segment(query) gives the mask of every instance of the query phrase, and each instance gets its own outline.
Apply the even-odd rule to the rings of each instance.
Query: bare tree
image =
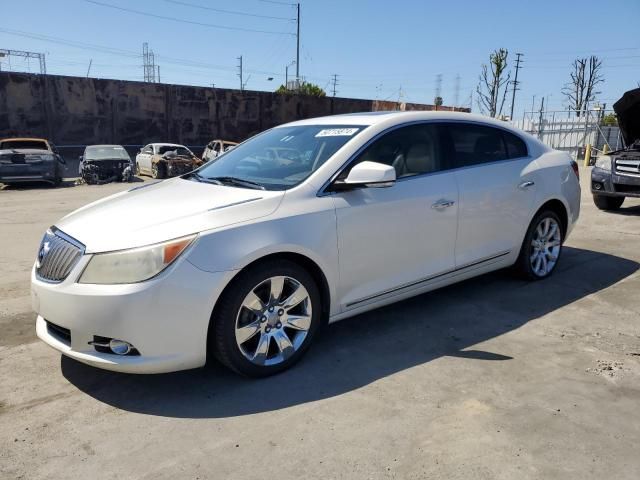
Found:
[[[565,97],[567,101],[569,109],[575,111],[577,116],[581,116],[588,106],[588,103],[594,100],[596,96],[601,92],[596,90],[597,85],[604,82],[604,78],[602,74],[602,60],[593,55],[587,58],[577,58],[572,64],[572,70],[570,74],[571,81],[563,88],[562,93]]]
[[[489,65],[483,64],[481,73],[479,79],[479,83],[476,90],[478,95],[477,103],[482,113],[494,117],[499,117],[502,113],[510,79],[510,72],[507,72],[507,68],[508,50],[501,48],[491,53],[489,57]]]

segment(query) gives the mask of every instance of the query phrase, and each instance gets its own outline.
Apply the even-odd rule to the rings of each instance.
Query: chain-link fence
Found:
[[[578,117],[574,111],[549,111],[525,112],[522,118],[511,122],[517,127],[537,137],[544,143],[558,150],[566,151],[577,159],[584,150],[584,148],[588,143],[598,150],[602,150],[606,144],[610,150],[615,150],[623,147],[623,141],[618,127],[604,125],[604,119],[611,111],[599,110],[587,110]]]

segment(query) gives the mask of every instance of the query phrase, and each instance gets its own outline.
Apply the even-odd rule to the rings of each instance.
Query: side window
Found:
[[[521,139],[515,135],[508,132],[503,132],[504,138],[506,145],[507,152],[508,158],[520,158],[528,156],[528,151],[525,142]]]
[[[348,174],[348,170],[358,163],[365,161],[371,161],[386,164],[394,167],[396,171],[396,177],[400,178],[439,171],[445,169],[444,158],[441,152],[438,131],[438,127],[434,124],[420,124],[399,128],[383,136],[370,145],[349,168],[342,172],[339,178],[345,178]]]
[[[448,125],[448,130],[453,144],[454,156],[454,163],[456,167],[470,166],[508,159],[502,130],[490,127],[472,124],[458,123]]]

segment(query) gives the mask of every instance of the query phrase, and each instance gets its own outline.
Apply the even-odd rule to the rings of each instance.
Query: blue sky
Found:
[[[338,96],[432,103],[436,89],[436,75],[442,74],[441,94],[446,104],[454,104],[456,76],[460,75],[458,104],[467,106],[477,83],[481,65],[492,50],[501,47],[524,54],[516,106],[517,116],[525,109],[530,110],[534,94],[536,105],[544,95],[551,109],[563,108],[561,90],[569,75],[569,65],[575,57],[596,54],[603,58],[605,82],[599,99],[610,106],[624,91],[636,86],[640,80],[640,39],[637,24],[640,14],[640,0],[477,1],[359,0],[301,0],[301,75],[330,91],[332,74],[338,74]],[[243,55],[246,89],[273,90],[284,81],[285,65],[295,60],[295,8],[283,0],[94,0],[32,0],[3,1],[0,26],[0,48],[46,52],[49,73],[84,76],[92,58],[91,76],[142,81],[142,43],[146,41],[155,53],[163,82],[238,88],[237,57]],[[12,62],[11,69],[36,71],[35,63]],[[182,21],[137,14],[104,5],[109,5]],[[5,70],[10,68],[5,59],[0,66]]]

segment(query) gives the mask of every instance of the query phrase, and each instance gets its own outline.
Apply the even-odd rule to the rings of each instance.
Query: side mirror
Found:
[[[389,187],[395,184],[396,178],[396,172],[394,167],[380,163],[368,161],[364,161],[354,166],[345,180],[341,181],[334,182],[334,190],[348,190],[356,188],[378,188]]]

